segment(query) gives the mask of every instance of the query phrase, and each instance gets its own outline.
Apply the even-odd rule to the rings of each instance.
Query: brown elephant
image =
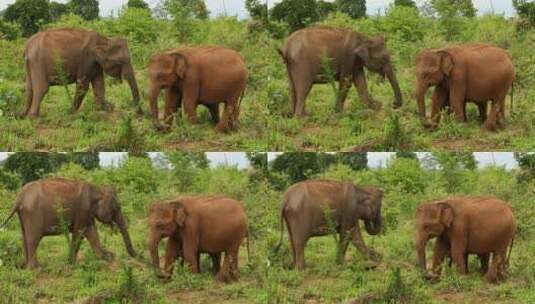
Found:
[[[100,243],[95,221],[96,219],[103,223],[111,226],[115,223],[119,229],[124,241],[127,250],[130,256],[135,257],[136,253],[132,245],[116,191],[109,187],[99,187],[91,183],[57,178],[51,178],[28,183],[22,189],[18,195],[13,209],[3,225],[7,223],[14,214],[18,213],[22,231],[25,260],[25,265],[31,268],[37,267],[37,248],[43,236],[64,234],[66,228],[72,234],[70,248],[69,262],[74,263],[83,237],[86,237],[96,255],[102,258],[111,259],[113,255],[109,252],[103,249]]]
[[[329,230],[334,228],[339,235],[338,254],[338,262],[342,264],[350,237],[358,250],[368,257],[375,260],[379,258],[378,254],[372,250],[368,249],[364,243],[360,230],[358,220],[364,220],[366,231],[371,235],[377,235],[382,229],[381,207],[383,195],[383,191],[373,187],[358,187],[349,182],[341,182],[329,180],[310,180],[297,183],[287,189],[282,200],[281,217],[281,239],[278,247],[282,243],[283,231],[283,218],[286,223],[293,255],[294,267],[302,271],[305,267],[304,250],[307,242],[310,237],[329,235]],[[329,227],[329,216],[335,227]]]
[[[422,270],[426,272],[426,261],[425,248],[428,241],[436,237],[433,253],[433,262],[432,271],[435,278],[440,275],[441,265],[446,256],[451,256],[452,261],[462,275],[468,272],[467,254],[476,254],[482,259],[482,269],[486,270],[490,254],[492,259],[485,276],[488,281],[493,282],[504,279],[517,226],[515,218],[511,209],[507,203],[497,198],[489,197],[450,197],[420,205],[416,211],[417,234],[416,247],[419,263]],[[509,255],[506,254],[509,246]]]
[[[170,277],[173,270],[173,265],[177,257],[181,255],[193,273],[200,273],[199,257],[200,253],[210,253],[214,266],[214,270],[218,271],[216,277],[220,281],[225,282],[238,279],[239,271],[238,265],[239,249],[248,231],[248,220],[243,206],[240,202],[224,197],[199,196],[195,197],[184,197],[161,203],[156,203],[151,206],[149,213],[149,220],[150,230],[148,240],[152,263],[160,277]],[[158,250],[159,243],[164,237],[168,238],[165,260],[164,271],[161,271]],[[219,269],[220,254],[225,253],[223,264]]]
[[[130,86],[134,105],[140,113],[138,88],[126,39],[116,38],[109,39],[94,31],[70,28],[41,31],[27,40],[25,51],[26,81],[26,108],[22,116],[35,117],[39,116],[41,102],[50,86],[71,84],[76,82],[76,90],[72,107],[73,112],[78,111],[91,83],[97,105],[100,109],[105,109],[105,91],[104,74],[120,79],[124,78]]]
[[[370,108],[378,106],[369,95],[365,76],[364,67],[373,72],[389,79],[395,95],[394,107],[400,107],[402,103],[402,96],[386,44],[384,37],[370,38],[354,31],[328,27],[311,27],[294,32],[287,40],[284,47],[278,50],[286,65],[289,79],[290,92],[292,101],[292,114],[299,117],[305,116],[305,101],[313,85],[325,83],[335,80],[339,82],[339,92],[337,98],[335,110],[339,112],[343,111],[345,101],[352,81],[365,105]]]
[[[248,72],[245,64],[240,54],[233,50],[217,46],[202,46],[176,49],[156,54],[152,57],[149,67],[150,81],[150,105],[153,121],[156,127],[161,130],[168,129],[172,123],[174,113],[183,105],[186,114],[190,122],[195,125],[198,121],[196,109],[199,104],[205,105],[209,109],[218,131],[223,132],[235,128],[238,122],[239,110],[248,79]],[[162,89],[166,89],[166,96],[164,117],[165,127],[159,123],[157,99]],[[225,108],[221,121],[219,117],[219,103],[225,103]]]
[[[488,45],[478,44],[465,44],[438,50],[424,50],[418,55],[416,64],[417,86],[416,98],[417,97],[419,113],[426,126],[432,126],[438,123],[441,110],[448,107],[452,110],[459,122],[466,122],[466,103],[470,101],[478,105],[480,117],[487,130],[494,131],[505,124],[505,99],[515,80],[515,69],[511,59],[507,52],[500,48]],[[435,86],[432,102],[431,115],[431,122],[426,121],[425,95],[430,86]],[[492,104],[490,114],[487,118],[487,105],[490,100]]]

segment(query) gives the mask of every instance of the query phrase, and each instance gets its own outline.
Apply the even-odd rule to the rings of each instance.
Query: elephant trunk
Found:
[[[417,90],[416,95],[418,106],[419,116],[420,114],[421,119],[425,121],[426,117],[425,100],[425,94],[426,94],[429,87],[427,84],[420,82],[417,86]]]
[[[365,227],[368,234],[372,235],[376,235],[380,233],[382,229],[382,223],[381,210],[379,209],[376,214],[375,218],[371,220],[365,220]]]
[[[401,107],[403,102],[400,87],[397,78],[391,65],[388,65],[385,69],[385,75],[388,79],[392,87],[395,97],[394,108],[398,108]]]
[[[135,73],[131,63],[123,68],[122,76],[128,83],[130,87],[132,95],[134,108],[135,107],[136,107],[138,112],[141,111],[140,100],[140,96],[137,82],[135,77]]]
[[[134,249],[129,235],[123,215],[119,212],[116,218],[116,222],[118,226],[119,230],[121,234],[126,247],[128,253],[131,257],[135,257],[137,255]]]
[[[152,119],[154,126],[158,129],[162,126],[159,122],[158,108],[158,104],[157,103],[161,88],[157,85],[153,84],[152,86],[151,84],[150,95],[150,100],[149,100]]]
[[[422,233],[418,233],[416,244],[416,248],[418,259],[419,266],[421,270],[425,272],[427,268],[426,265],[426,255],[425,250],[428,239],[429,238],[425,235],[420,234]]]
[[[160,269],[159,255],[158,248],[160,242],[162,238],[161,234],[151,231],[149,235],[149,239],[148,244],[149,250],[151,257],[152,264],[155,269],[159,271]]]

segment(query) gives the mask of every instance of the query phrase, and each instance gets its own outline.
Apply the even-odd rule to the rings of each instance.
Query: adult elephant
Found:
[[[478,105],[480,117],[487,130],[494,131],[499,127],[503,127],[505,118],[505,99],[515,80],[515,69],[511,59],[506,51],[497,47],[481,44],[464,44],[437,50],[424,50],[418,55],[416,64],[417,86],[416,98],[417,97],[419,113],[426,126],[432,126],[438,123],[440,116],[440,111],[449,106],[458,121],[466,123],[466,103],[470,101]],[[432,102],[430,122],[426,120],[425,95],[428,89],[433,86],[435,87]],[[487,117],[487,105],[490,100],[492,104],[490,113]]]
[[[290,92],[292,101],[292,114],[299,117],[305,116],[305,101],[311,89],[313,84],[327,83],[334,80],[339,81],[339,91],[336,104],[336,111],[341,112],[352,81],[365,105],[370,108],[378,106],[369,95],[365,76],[364,67],[373,72],[388,78],[393,89],[395,97],[394,107],[400,107],[402,103],[402,95],[386,45],[384,37],[370,38],[354,31],[328,27],[311,27],[294,32],[287,40],[284,47],[278,50],[286,65],[289,79]]]
[[[41,102],[50,86],[70,84],[76,82],[76,90],[72,107],[73,113],[79,109],[91,83],[97,106],[101,109],[105,109],[105,91],[104,74],[119,79],[126,79],[132,92],[134,106],[140,111],[138,86],[136,80],[126,39],[116,38],[109,39],[94,31],[70,28],[42,31],[29,38],[25,50],[26,82],[26,108],[23,115],[33,118],[39,116]]]
[[[468,272],[467,254],[478,254],[484,263],[492,255],[491,263],[485,276],[488,281],[495,282],[505,278],[505,273],[517,227],[515,218],[511,209],[507,203],[497,198],[489,197],[451,197],[420,205],[417,209],[416,215],[417,231],[416,249],[420,267],[425,273],[426,269],[426,259],[425,248],[428,241],[436,237],[433,253],[433,275],[436,279],[440,274],[441,265],[446,255],[450,257],[462,275]],[[509,256],[506,254],[509,246]]]
[[[65,233],[65,228],[72,234],[70,248],[69,262],[74,263],[81,243],[82,237],[86,237],[96,255],[102,258],[111,259],[113,255],[109,252],[103,249],[100,243],[95,221],[96,219],[105,224],[112,226],[116,224],[122,236],[127,250],[130,256],[135,257],[136,253],[132,245],[126,224],[116,192],[110,187],[102,187],[86,182],[57,178],[51,178],[28,183],[22,189],[18,195],[14,206],[9,216],[2,226],[6,225],[15,212],[18,213],[22,231],[25,260],[25,265],[31,268],[37,267],[37,248],[42,237],[50,235],[57,235]]]
[[[150,82],[150,106],[153,122],[157,129],[166,130],[171,126],[173,119],[173,114],[183,105],[185,112],[191,124],[198,123],[196,109],[199,104],[205,105],[209,109],[218,131],[223,132],[236,128],[238,121],[240,103],[245,90],[248,78],[248,72],[244,61],[240,54],[233,50],[217,46],[202,46],[198,47],[182,48],[155,54],[152,58],[149,66]],[[159,121],[157,99],[162,89],[166,89],[166,96],[164,118],[165,127]],[[225,108],[221,120],[219,116],[219,103],[225,103]]]
[[[286,223],[293,254],[294,267],[300,270],[305,268],[304,250],[309,237],[322,236],[333,233],[333,228],[339,235],[338,254],[338,262],[343,262],[350,236],[358,250],[368,257],[375,260],[379,258],[378,254],[366,247],[361,234],[358,220],[364,220],[366,231],[371,235],[377,235],[382,229],[381,207],[383,195],[383,191],[373,187],[358,187],[349,182],[341,182],[329,180],[311,180],[297,183],[288,188],[283,197],[281,212],[281,238],[279,246],[282,242],[283,232],[283,218]]]
[[[239,248],[248,231],[248,220],[243,206],[240,202],[224,197],[200,196],[196,197],[184,197],[161,203],[156,203],[151,206],[149,213],[149,221],[150,229],[148,239],[149,249],[153,265],[157,271],[159,277],[166,278],[172,276],[173,264],[180,255],[188,265],[193,273],[200,273],[200,263],[199,258],[201,253],[207,253],[211,255],[215,271],[217,271],[216,278],[220,281],[225,282],[238,279],[239,270],[238,266]],[[158,249],[159,242],[166,237],[168,238],[165,259],[164,271],[160,269]],[[221,268],[219,267],[220,257],[223,252],[225,253],[223,264]]]

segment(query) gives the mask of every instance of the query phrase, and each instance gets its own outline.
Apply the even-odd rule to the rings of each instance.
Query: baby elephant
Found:
[[[224,197],[199,196],[197,197],[184,197],[161,203],[154,203],[151,207],[149,213],[150,232],[148,237],[149,247],[152,263],[160,277],[171,277],[173,269],[173,265],[177,257],[181,256],[188,265],[193,273],[200,273],[199,259],[200,253],[211,253],[214,264],[214,269],[218,270],[216,277],[219,281],[225,282],[238,279],[238,260],[239,248],[248,232],[248,220],[244,208],[240,202]],[[158,249],[159,243],[164,237],[168,238],[165,260],[164,272],[160,268]],[[224,252],[225,254],[223,264],[219,269],[219,257]]]
[[[72,234],[69,261],[73,264],[80,246],[81,239],[85,236],[88,240],[93,250],[98,257],[111,258],[112,254],[103,249],[100,243],[95,221],[96,219],[103,223],[110,225],[116,224],[123,238],[127,250],[130,256],[136,256],[127,230],[126,223],[121,211],[121,207],[116,192],[110,187],[99,187],[90,183],[57,178],[52,178],[33,182],[26,184],[18,195],[11,213],[3,224],[4,226],[17,211],[22,231],[25,260],[26,266],[33,268],[37,267],[37,248],[43,236],[63,234],[65,228]]]
[[[377,235],[382,229],[381,207],[383,195],[383,190],[371,187],[358,187],[349,182],[342,182],[327,180],[311,180],[294,184],[284,194],[281,211],[281,243],[282,241],[283,226],[282,218],[286,223],[293,254],[294,265],[299,271],[305,268],[304,250],[309,237],[329,235],[333,228],[339,235],[338,262],[343,262],[350,238],[355,246],[366,256],[373,259],[378,259],[379,255],[365,246],[357,220],[364,220],[366,231],[371,235]]]
[[[447,107],[451,109],[459,122],[466,122],[466,103],[470,101],[478,105],[481,119],[485,124],[485,128],[491,131],[503,126],[505,118],[505,99],[515,80],[515,69],[509,54],[503,49],[489,45],[477,44],[465,44],[438,50],[424,50],[418,55],[416,68],[417,82],[417,90],[416,94],[420,116],[425,122],[425,126],[432,126],[438,123],[440,111]],[[431,122],[426,122],[425,95],[430,86],[435,87],[432,99]],[[489,116],[487,118],[487,105],[490,100],[492,104]]]
[[[233,50],[215,46],[203,46],[205,47],[184,48],[176,49],[156,54],[152,58],[149,66],[150,80],[150,105],[153,122],[158,130],[167,130],[171,126],[173,119],[173,115],[183,103],[185,113],[192,124],[198,123],[196,109],[199,104],[205,105],[209,109],[218,131],[223,132],[236,127],[238,120],[240,103],[244,93],[248,78],[247,68],[240,54]],[[162,89],[166,89],[166,95],[164,119],[165,127],[159,123],[157,99]],[[225,103],[225,109],[221,121],[219,117],[219,103]]]
[[[505,279],[506,271],[512,247],[517,225],[512,211],[508,204],[500,199],[489,197],[451,197],[424,204],[418,207],[416,215],[417,231],[416,249],[421,270],[426,271],[426,261],[425,248],[428,241],[433,238],[437,239],[434,246],[432,271],[435,278],[440,275],[441,265],[446,256],[451,256],[452,262],[457,266],[460,273],[465,275],[468,271],[467,266],[467,254],[477,254],[481,258],[484,269],[489,256],[492,255],[491,263],[486,275],[487,281],[494,282]],[[509,255],[506,254],[509,246]]]

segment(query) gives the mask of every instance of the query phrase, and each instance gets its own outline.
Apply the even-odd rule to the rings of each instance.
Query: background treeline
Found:
[[[31,167],[42,177],[56,176],[88,180],[100,185],[113,185],[117,190],[134,244],[140,254],[140,258],[130,259],[127,255],[119,235],[107,227],[99,224],[100,236],[104,246],[116,254],[116,260],[109,264],[95,257],[87,242],[83,242],[78,263],[73,266],[67,265],[68,243],[63,236],[44,238],[39,248],[41,269],[37,271],[20,269],[22,251],[19,224],[15,217],[5,229],[0,230],[0,303],[24,303],[36,301],[95,303],[172,303],[178,301],[196,303],[302,303],[308,301],[337,303],[356,298],[371,303],[531,303],[535,298],[535,260],[533,256],[535,229],[535,212],[533,207],[535,194],[535,156],[531,154],[516,154],[520,168],[511,170],[491,166],[480,169],[471,153],[431,153],[422,159],[411,153],[400,153],[380,168],[371,169],[366,166],[366,154],[337,154],[284,153],[268,161],[266,153],[248,153],[251,168],[239,169],[233,166],[213,166],[203,153],[168,153],[156,155],[129,155],[113,166],[99,167],[96,161],[99,155],[57,154],[33,156],[26,153],[14,153],[2,163],[0,173],[0,220],[6,217],[24,180],[24,171]],[[446,265],[441,283],[431,285],[422,279],[417,269],[414,248],[414,213],[419,203],[449,195],[472,195],[497,196],[512,203],[519,228],[512,255],[508,281],[497,286],[484,283],[477,270],[479,266],[475,258],[470,259],[470,276],[460,276]],[[188,194],[222,194],[244,201],[250,221],[251,241],[251,257],[247,257],[245,247],[241,252],[241,280],[233,284],[217,284],[210,275],[210,259],[202,257],[202,275],[192,275],[179,264],[171,281],[164,284],[156,279],[148,264],[146,215],[151,202]],[[381,253],[383,258],[379,265],[370,264],[351,245],[344,265],[335,264],[336,250],[334,237],[311,238],[306,253],[309,268],[303,273],[287,269],[291,259],[286,236],[281,251],[273,250],[279,239],[280,202],[286,186],[307,178],[326,178],[351,181],[359,185],[374,185],[386,190],[383,205],[384,233],[374,237],[364,234],[366,244]]]

